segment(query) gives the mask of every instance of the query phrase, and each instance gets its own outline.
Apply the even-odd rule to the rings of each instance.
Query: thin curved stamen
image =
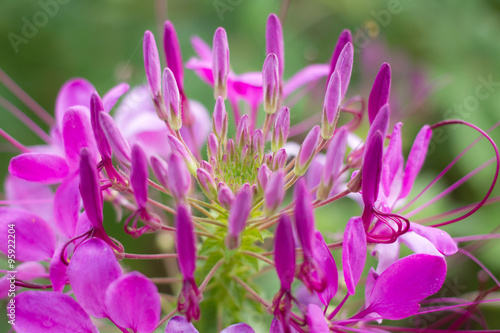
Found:
[[[76,241],[81,238],[83,238],[83,239],[80,243],[80,244],[87,239],[92,237],[94,233],[94,228],[91,228],[91,229],[84,233],[80,235],[74,237],[67,241],[64,245],[61,251],[60,258],[62,263],[68,267],[69,263],[67,259],[66,252],[68,246]],[[75,249],[77,246],[76,244]]]

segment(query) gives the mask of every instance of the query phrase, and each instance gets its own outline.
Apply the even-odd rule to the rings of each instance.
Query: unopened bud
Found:
[[[317,147],[319,143],[320,131],[319,126],[315,126],[308,134],[304,140],[300,148],[297,156],[295,165],[294,172],[296,176],[302,176],[307,170],[314,156],[315,156]]]
[[[285,106],[280,109],[276,117],[271,143],[271,148],[274,153],[284,146],[287,140],[289,131],[290,123],[290,112],[289,108]]]
[[[220,96],[225,100],[227,96],[227,78],[229,71],[229,50],[226,31],[221,27],[216,30],[214,35],[213,44],[213,51],[212,70],[214,81],[214,97],[216,98]]]
[[[182,126],[181,103],[181,99],[178,87],[174,76],[172,72],[169,68],[165,68],[163,75],[163,90],[164,100],[168,110],[167,113],[167,119],[161,119],[163,120],[167,120],[170,126],[174,130],[179,130]]]
[[[279,105],[280,93],[280,83],[278,61],[277,57],[273,52],[266,57],[263,67],[262,75],[263,95],[264,111],[268,114],[273,114],[276,112]]]
[[[341,84],[340,75],[338,71],[334,71],[330,78],[327,88],[324,101],[323,108],[323,112],[321,126],[321,135],[323,139],[327,140],[331,138],[334,134],[338,118],[340,114],[341,92]]]

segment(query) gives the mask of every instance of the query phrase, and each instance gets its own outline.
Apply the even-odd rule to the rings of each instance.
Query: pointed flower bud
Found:
[[[214,172],[212,165],[206,161],[202,161],[200,164],[200,167],[207,171],[213,178]]]
[[[271,144],[272,151],[275,152],[282,148],[286,142],[288,137],[289,130],[290,124],[290,111],[288,107],[284,106],[279,110],[275,121]]]
[[[169,144],[172,151],[173,152],[175,152],[181,156],[184,160],[189,170],[193,175],[196,174],[197,164],[196,162],[190,154],[187,149],[185,145],[175,137],[171,135],[168,135]]]
[[[372,136],[371,134],[370,139],[366,144],[363,160],[362,173],[362,196],[364,204],[364,211],[362,217],[366,230],[370,224],[373,214],[373,208],[378,196],[382,167],[383,145],[383,139],[381,131],[377,131]]]
[[[264,111],[268,114],[274,114],[278,108],[280,97],[280,82],[278,60],[277,56],[274,53],[270,53],[266,58],[263,66],[262,75],[263,100],[264,102]]]
[[[112,153],[110,145],[108,142],[99,120],[99,113],[104,111],[104,107],[101,99],[97,92],[94,92],[91,96],[90,104],[91,118],[91,124],[92,128],[99,152],[104,159],[111,159]]]
[[[313,257],[314,233],[315,229],[314,222],[314,216],[311,197],[304,178],[300,178],[295,185],[295,223],[297,234],[302,245],[304,256],[309,257]]]
[[[283,200],[285,192],[284,187],[284,174],[282,170],[272,173],[269,178],[268,183],[265,190],[264,196],[265,208],[267,212],[267,215],[272,215],[281,204]]]
[[[329,77],[331,76],[335,69],[340,54],[347,43],[352,43],[352,37],[351,32],[347,29],[341,32],[337,41],[336,45],[332,54],[332,57],[330,63],[330,70]],[[329,82],[329,78],[327,82]]]
[[[168,159],[168,168],[167,172],[169,184],[169,188],[172,193],[174,197],[177,201],[183,201],[189,190],[191,182],[190,174],[184,160],[180,155],[176,153],[172,153]]]
[[[248,144],[249,142],[249,119],[248,115],[245,115],[240,118],[238,125],[235,140],[236,138],[236,147],[241,150],[243,146]]]
[[[370,124],[373,122],[380,108],[389,102],[389,98],[391,85],[391,66],[387,63],[383,63],[376,77],[371,91],[369,96],[368,105],[368,116]]]
[[[228,233],[226,239],[226,246],[230,249],[234,249],[238,247],[240,243],[240,235],[245,228],[248,217],[251,209],[252,201],[252,193],[250,188],[248,184],[245,184],[240,190],[235,199],[231,207],[229,215],[228,226]]]
[[[216,198],[217,196],[217,187],[212,177],[209,172],[204,169],[200,168],[198,169],[197,170],[197,178],[202,189],[209,198]]]
[[[273,160],[273,170],[276,170],[283,169],[286,163],[287,159],[287,154],[285,149],[284,148],[280,148],[276,153]]]
[[[101,188],[96,167],[94,161],[93,162],[88,148],[82,148],[80,154],[80,191],[84,207],[88,217],[93,226],[97,229],[103,229],[103,206]]]
[[[234,143],[233,139],[229,139],[226,146],[226,150],[229,157],[229,158],[233,158],[235,156],[236,152]]]
[[[342,126],[334,136],[327,149],[325,165],[323,169],[321,181],[317,193],[317,198],[320,200],[325,200],[329,195],[335,180],[337,179],[344,160],[345,155],[348,131]]]
[[[269,177],[271,173],[271,171],[266,164],[262,164],[264,165],[261,165],[258,171],[257,178],[258,183],[259,187],[262,191],[265,191]]]
[[[212,130],[217,136],[217,137],[222,144],[226,142],[228,123],[227,112],[226,113],[225,103],[223,98],[219,96],[216,101],[216,102],[213,114],[212,125]]]
[[[330,78],[327,88],[326,92],[323,106],[323,110],[321,126],[321,134],[322,138],[328,140],[333,136],[336,126],[338,118],[340,114],[341,94],[341,84],[340,75],[338,71],[334,71]]]
[[[193,280],[196,263],[196,240],[190,210],[181,203],[177,208],[177,213],[175,221],[176,227],[176,245],[178,256],[178,261],[180,270],[184,278]]]
[[[316,153],[316,149],[319,143],[320,131],[320,127],[315,125],[308,134],[304,140],[299,150],[296,161],[294,171],[295,175],[298,176],[304,175],[312,160]]]
[[[164,48],[166,59],[167,66],[172,72],[182,96],[184,75],[183,70],[183,64],[180,46],[175,29],[171,21],[166,21],[164,25]]]
[[[125,164],[130,164],[131,158],[131,151],[130,147],[128,143],[123,136],[121,132],[110,115],[104,112],[100,112],[98,117],[104,133],[114,153],[119,161]]]
[[[295,246],[292,225],[288,215],[282,214],[279,220],[278,226],[275,233],[274,256],[276,270],[281,283],[281,288],[285,290],[291,290],[291,286],[295,275],[296,258],[295,257]]]
[[[218,200],[220,205],[226,209],[229,210],[235,198],[234,194],[228,186],[224,184],[220,184],[218,192]]]
[[[152,156],[150,160],[150,163],[154,174],[157,179],[164,188],[167,189],[169,188],[168,181],[168,165],[166,161],[165,161],[161,158],[157,156]]]
[[[165,68],[163,75],[163,93],[165,104],[167,107],[167,119],[160,118],[169,122],[170,127],[174,130],[179,130],[182,126],[181,103],[181,99],[176,81],[174,76],[172,72],[169,68]]]
[[[161,94],[161,68],[158,50],[157,47],[154,36],[151,31],[146,31],[144,35],[143,45],[144,61],[146,74],[149,85],[153,99],[157,99]]]
[[[209,158],[214,157],[217,159],[218,153],[218,141],[216,135],[212,132],[208,135],[207,146],[208,154]]]
[[[139,144],[134,144],[132,151],[132,164],[130,176],[130,180],[139,209],[145,209],[147,203],[148,197],[148,182],[149,172],[147,160],[146,156],[143,150]]]
[[[257,156],[258,160],[260,160],[264,154],[264,150],[265,146],[264,142],[263,133],[261,129],[257,129],[252,136],[252,147],[254,156]]]
[[[353,64],[353,56],[354,52],[353,45],[349,42],[345,44],[345,45],[340,54],[334,70],[339,72],[341,85],[341,96],[340,100],[342,101],[344,98],[349,85]]]
[[[212,69],[214,81],[214,97],[216,98],[220,96],[225,100],[227,96],[227,79],[229,72],[229,50],[226,31],[220,26],[216,31],[214,35],[213,44],[213,50]]]
[[[267,21],[266,30],[266,53],[269,54],[274,53],[277,57],[279,67],[279,73],[280,81],[282,80],[284,68],[284,45],[282,27],[279,18],[274,14],[270,14]]]

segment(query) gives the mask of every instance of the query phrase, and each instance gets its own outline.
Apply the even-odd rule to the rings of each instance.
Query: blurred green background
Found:
[[[402,0],[381,1],[367,0],[291,0],[286,11],[281,1],[260,0],[170,1],[92,0],[85,1],[59,0],[52,13],[29,38],[23,35],[23,25],[39,18],[49,0],[32,0],[14,1],[2,0],[0,4],[0,67],[48,111],[53,113],[56,96],[61,85],[70,78],[83,77],[92,82],[101,95],[115,84],[123,81],[133,85],[145,83],[142,53],[142,38],[145,30],[152,30],[161,45],[162,23],[166,17],[176,26],[185,62],[194,55],[189,39],[196,34],[210,44],[216,27],[222,26],[227,30],[231,54],[231,67],[237,73],[260,70],[265,56],[265,24],[269,13],[286,14],[283,24],[285,40],[285,79],[308,64],[328,62],[340,31],[348,27],[355,36],[355,68],[348,95],[360,94],[366,98],[380,64],[385,60],[393,66],[393,121],[404,121],[405,154],[410,149],[412,140],[421,126],[445,119],[460,118],[487,129],[500,120],[500,2],[493,0],[488,1],[424,0],[420,1]],[[432,153],[426,163],[420,188],[426,184],[478,135],[469,130],[450,128],[434,140]],[[490,166],[455,193],[450,195],[428,212],[444,211],[480,200],[486,192],[494,170]],[[445,228],[453,236],[488,233],[499,224],[499,206],[493,203],[466,220]],[[317,210],[318,224],[326,234],[340,232],[347,219],[360,211],[356,206],[344,203]],[[444,179],[437,187],[443,189],[493,156],[491,148],[483,143],[476,146]],[[0,107],[0,127],[27,146],[40,143],[36,136],[4,109]],[[187,95],[204,103],[210,111],[213,105],[212,91],[193,74],[186,70],[185,81]],[[133,242],[120,231],[120,226],[110,224],[107,228],[116,228],[113,232],[126,246],[128,252],[143,253],[159,251],[149,235]],[[477,290],[477,265],[456,261],[463,267],[451,271],[468,290]],[[493,241],[475,252],[496,275],[500,275],[499,246]],[[292,110],[294,123],[308,115],[312,107],[320,111],[324,84],[310,98]],[[133,269],[138,269],[150,276],[161,276],[166,270],[160,263],[127,263]],[[15,152],[4,140],[0,138],[0,174],[6,174],[8,162]],[[28,110],[1,84],[0,95],[30,114]],[[12,43],[13,33],[25,39],[15,47]],[[490,133],[500,143],[500,131],[496,129]],[[105,207],[108,218],[113,219],[113,208]],[[366,123],[358,133],[363,136],[367,128]],[[48,128],[37,120],[43,128]]]

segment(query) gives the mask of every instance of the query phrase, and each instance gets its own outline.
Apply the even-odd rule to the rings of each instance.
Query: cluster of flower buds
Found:
[[[456,239],[437,227],[465,219],[486,203],[497,180],[500,162],[498,149],[487,133],[464,121],[448,121],[421,127],[405,163],[402,151],[402,122],[390,127],[390,107],[391,67],[384,63],[374,81],[367,103],[369,130],[365,141],[356,135],[365,111],[362,96],[346,99],[353,66],[354,50],[350,31],[341,32],[329,64],[310,65],[285,81],[283,32],[279,18],[273,14],[268,19],[266,33],[266,54],[261,72],[238,75],[230,69],[228,36],[223,28],[216,29],[212,47],[196,37],[192,41],[197,55],[185,64],[214,89],[215,100],[211,122],[205,107],[187,98],[184,88],[184,64],[173,23],[165,22],[164,44],[167,67],[162,70],[158,49],[152,32],[144,34],[144,62],[148,86],[137,87],[126,95],[112,116],[109,112],[129,87],[122,83],[101,98],[89,82],[75,78],[63,87],[57,99],[55,122],[43,147],[25,147],[2,130],[2,135],[22,152],[10,161],[5,206],[0,209],[0,228],[5,236],[15,227],[18,267],[15,288],[43,290],[20,292],[15,298],[16,332],[99,332],[91,318],[106,318],[122,332],[185,332],[212,331],[215,325],[225,333],[262,331],[262,323],[236,323],[257,307],[270,313],[270,332],[380,332],[374,321],[400,319],[460,307],[462,312],[442,319],[450,332],[481,317],[472,313],[492,290],[480,292],[473,303],[454,299],[458,306],[436,306],[419,311],[422,301],[440,290],[447,275],[446,257],[459,251],[474,259],[472,254],[458,247],[460,242],[482,239],[464,237]],[[416,200],[405,203],[424,163],[434,128],[453,124],[462,124],[480,133],[494,149],[496,168],[491,187],[485,197],[476,204],[428,219],[442,222],[427,226],[412,218],[415,213],[406,211]],[[176,242],[170,253],[132,254],[106,231],[110,222],[103,213],[104,201],[114,206],[125,231],[134,237],[154,233],[172,233]],[[302,87],[319,83],[322,78],[326,79],[321,122],[305,133],[304,124],[312,123],[310,118],[290,128],[294,107],[288,97]],[[179,271],[165,278],[151,279],[138,272],[122,272],[120,260],[177,258]],[[314,209],[348,197],[361,205],[346,223],[329,223],[331,230],[317,229]],[[255,277],[263,274],[280,282],[272,302],[259,293]],[[175,304],[163,320],[160,295],[155,283],[171,283]],[[432,201],[436,201],[473,176],[466,176]],[[413,253],[400,258],[399,244],[404,243]],[[364,283],[364,305],[349,298],[362,292]],[[377,266],[369,269],[368,252],[378,259]],[[2,239],[0,251],[11,254],[7,239]],[[300,146],[288,138],[306,134]],[[263,108],[265,120],[259,127],[257,114]],[[384,327],[388,332],[408,330],[397,326]],[[235,132],[229,136],[229,122],[234,120]],[[242,114],[239,105],[248,104],[248,114]],[[204,161],[201,146],[206,141],[207,157]],[[322,230],[337,236],[324,238]],[[9,285],[6,276],[0,286]],[[39,261],[51,262],[48,268]],[[71,290],[74,297],[62,291]]]

